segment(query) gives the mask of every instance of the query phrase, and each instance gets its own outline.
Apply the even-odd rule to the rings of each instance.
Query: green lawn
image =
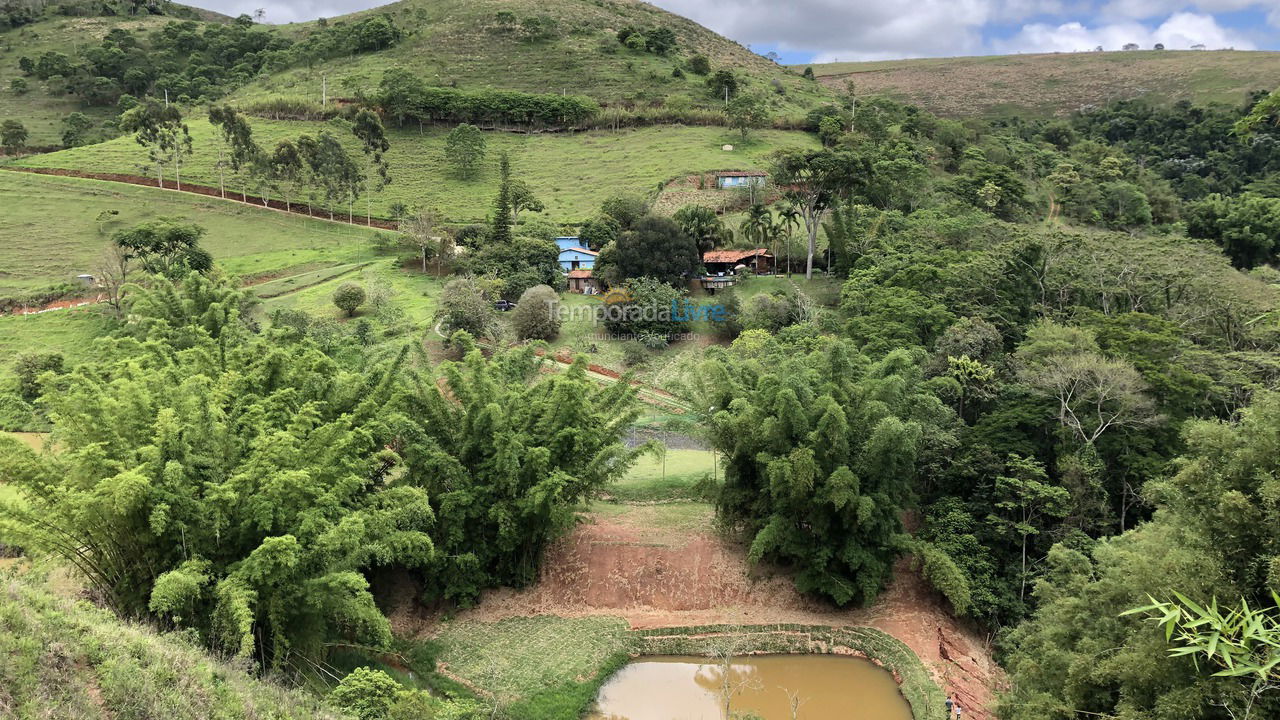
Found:
[[[197,223],[209,231],[201,241],[223,268],[234,274],[244,275],[271,271],[309,262],[341,262],[368,257],[373,230],[257,208],[223,200],[118,183],[0,171],[0,196],[5,197],[5,211],[0,214],[0,295],[16,294],[69,281],[81,273],[91,273],[114,232],[155,217],[175,217]]]
[[[606,676],[624,662],[631,645],[627,623],[620,618],[596,617],[568,619],[551,616],[509,618],[495,623],[464,621],[448,623],[435,638],[440,650],[439,660],[446,665],[448,672],[489,693],[516,718],[576,718],[594,697],[596,689]]]
[[[55,351],[63,353],[69,364],[73,364],[87,356],[93,339],[105,333],[113,322],[103,310],[89,307],[30,315],[0,315],[0,377],[11,373],[12,359],[22,353]]]
[[[702,479],[710,477],[715,469],[712,452],[705,450],[667,449],[662,455],[643,455],[624,478],[609,487],[606,492],[613,500],[623,502],[637,502],[697,498],[696,484]]]
[[[577,223],[595,215],[602,201],[619,192],[650,193],[662,182],[678,176],[707,170],[763,168],[768,154],[785,145],[813,146],[817,141],[808,133],[769,130],[757,133],[749,144],[739,147],[737,134],[724,128],[675,126],[562,134],[487,133],[488,154],[483,168],[473,180],[456,179],[444,158],[445,129],[391,129],[389,154],[392,183],[372,198],[373,215],[388,217],[392,203],[439,208],[452,223],[483,222],[488,215],[497,189],[499,152],[506,151],[511,155],[514,176],[528,183],[546,206],[546,216],[558,223]],[[16,160],[20,165],[154,176],[143,149],[129,136],[111,142]],[[183,180],[217,187],[216,163],[218,146],[213,129],[203,117],[190,119],[194,153],[183,168]],[[256,142],[270,148],[282,139],[317,133],[331,127],[323,122],[252,120]],[[359,155],[354,137],[338,130],[351,151]],[[354,207],[358,215],[367,209],[363,198]],[[728,153],[720,148],[730,142],[738,148]],[[240,187],[234,178],[228,178],[228,187]],[[346,203],[335,210],[346,215]]]

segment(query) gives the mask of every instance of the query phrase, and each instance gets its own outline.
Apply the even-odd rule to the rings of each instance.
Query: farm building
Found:
[[[571,269],[567,274],[568,292],[591,295],[596,294],[600,291],[593,275],[593,270],[588,268]]]
[[[715,174],[717,188],[724,189],[755,187],[762,187],[767,177],[767,173],[760,171],[722,171]]]
[[[707,251],[703,256],[703,263],[709,275],[714,276],[724,276],[736,274],[740,265],[756,274],[768,274],[773,271],[774,263],[774,256],[766,248],[755,248],[753,249],[728,249]]]
[[[579,237],[556,237],[555,241],[559,249],[559,262],[563,270],[567,272],[580,269],[593,269],[597,253],[579,245]]]

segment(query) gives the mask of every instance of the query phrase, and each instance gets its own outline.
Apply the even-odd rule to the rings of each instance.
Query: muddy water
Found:
[[[828,655],[766,655],[735,658],[729,673],[730,713],[739,714],[753,713],[766,720],[791,720],[791,695],[799,699],[798,720],[911,720],[911,709],[901,695],[891,674],[866,660]],[[724,669],[700,657],[648,657],[629,664],[607,681],[598,695],[596,712],[588,720],[726,720]]]

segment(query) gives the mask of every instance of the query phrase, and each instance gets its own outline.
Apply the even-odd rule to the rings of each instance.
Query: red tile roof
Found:
[[[704,253],[703,259],[704,263],[736,263],[759,256],[772,258],[772,254],[766,248],[755,248],[757,249],[735,250],[715,250]]]
[[[581,268],[568,271],[568,279],[588,279],[592,277],[592,270],[587,268]]]

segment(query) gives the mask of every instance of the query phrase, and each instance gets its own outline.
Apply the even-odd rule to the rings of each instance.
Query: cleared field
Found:
[[[528,183],[546,206],[546,216],[561,224],[579,222],[595,215],[601,202],[619,192],[649,193],[662,182],[680,175],[709,170],[763,168],[767,154],[784,145],[814,146],[818,141],[808,133],[762,130],[745,146],[735,132],[715,127],[653,127],[615,132],[597,131],[572,134],[539,134],[487,133],[488,153],[483,168],[473,180],[457,179],[443,155],[447,129],[390,129],[391,184],[371,198],[374,216],[389,217],[392,203],[438,208],[453,223],[481,222],[488,216],[497,189],[499,152],[509,152],[514,176]],[[101,144],[19,159],[16,164],[32,167],[61,168],[94,172],[153,175],[144,150],[129,136]],[[190,121],[194,151],[182,171],[184,181],[217,187],[216,163],[218,146],[213,129],[202,116]],[[328,123],[252,119],[255,138],[262,147],[272,147],[280,140],[333,129]],[[335,130],[352,153],[359,154],[354,136]],[[358,200],[353,211],[360,217],[366,212],[366,198]],[[346,215],[348,208],[344,202],[334,212]],[[737,149],[728,153],[720,148],[733,143]],[[242,185],[228,177],[228,188]]]
[[[494,623],[463,621],[448,623],[434,639],[440,648],[439,660],[446,664],[449,672],[491,693],[496,701],[516,717],[565,718],[578,716],[606,675],[625,661],[630,642],[625,621],[613,617],[562,618],[550,616],[508,618]]]
[[[374,230],[287,214],[228,201],[111,182],[44,176],[15,172],[0,172],[0,195],[6,199],[4,212],[0,214],[0,296],[72,281],[78,273],[91,273],[114,232],[155,217],[175,217],[196,223],[209,230],[202,243],[228,272],[244,275],[267,272],[307,262],[354,260],[367,253]]]
[[[1045,116],[1066,114],[1089,105],[1099,105],[1114,100],[1144,97],[1160,103],[1188,100],[1200,103],[1243,103],[1251,90],[1273,90],[1280,82],[1280,52],[1243,51],[1150,51],[994,56],[835,63],[812,66],[821,83],[843,91],[846,82],[853,81],[859,94],[885,94],[947,116],[978,116],[1020,113]]]
[[[646,455],[640,458],[625,477],[607,489],[608,495],[615,500],[625,502],[637,502],[697,498],[696,484],[716,471],[716,463],[711,451],[700,450],[667,449],[662,455]]]
[[[63,353],[69,364],[74,364],[88,355],[93,339],[103,334],[109,329],[111,322],[103,310],[91,308],[82,308],[31,315],[0,315],[0,378],[12,372],[12,360],[20,353],[57,351]]]

